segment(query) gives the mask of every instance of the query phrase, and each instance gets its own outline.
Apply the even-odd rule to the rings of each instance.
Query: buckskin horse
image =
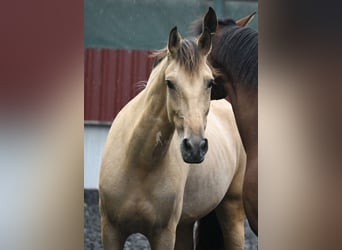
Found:
[[[212,38],[212,49],[208,59],[212,66],[219,72],[215,77],[215,84],[212,89],[211,99],[218,99],[228,97],[231,102],[240,135],[247,154],[247,164],[243,187],[243,199],[246,216],[253,231],[257,236],[258,232],[258,33],[254,30],[246,26],[256,14],[255,12],[237,21],[230,19],[218,20],[218,26],[216,32]],[[192,28],[198,34],[202,32],[202,25],[197,21],[195,21]]]
[[[194,249],[193,230],[195,222],[215,213],[219,222],[216,226],[221,229],[225,249],[244,249],[244,215],[242,199],[242,186],[246,163],[246,155],[237,128],[231,105],[225,100],[210,101],[211,91],[214,83],[212,70],[207,63],[207,56],[211,48],[211,33],[215,31],[217,24],[216,16],[211,8],[204,17],[202,34],[197,38],[182,39],[176,27],[171,30],[167,47],[155,54],[159,59],[157,64],[152,70],[145,89],[130,101],[119,113],[113,121],[105,146],[101,165],[99,190],[102,240],[105,249],[123,249],[126,238],[131,234],[139,232],[147,236],[152,249],[162,250],[181,249]]]

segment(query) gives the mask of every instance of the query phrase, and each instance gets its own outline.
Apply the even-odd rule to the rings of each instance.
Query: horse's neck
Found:
[[[158,164],[165,155],[169,146],[175,129],[173,124],[169,122],[166,107],[166,91],[164,82],[163,67],[161,67],[161,73],[158,73],[159,69],[153,71],[150,77],[146,88],[139,104],[143,106],[141,113],[137,114],[137,121],[134,126],[129,142],[128,156],[127,158],[132,160],[137,165],[142,165],[149,168],[155,164]]]
[[[242,84],[235,84],[235,86],[231,85],[227,91],[232,94],[231,97],[232,106],[234,110],[234,113],[240,135],[245,149],[249,157],[257,157],[258,149],[258,98],[257,89],[253,89],[240,85]],[[236,86],[241,86],[243,87],[234,87]]]

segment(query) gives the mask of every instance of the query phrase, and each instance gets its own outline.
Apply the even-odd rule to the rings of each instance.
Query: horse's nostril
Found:
[[[187,150],[191,150],[192,149],[192,145],[190,140],[186,138],[183,140],[184,149],[185,148]]]
[[[208,148],[208,140],[207,139],[203,139],[200,143],[200,148],[202,151],[206,151]]]

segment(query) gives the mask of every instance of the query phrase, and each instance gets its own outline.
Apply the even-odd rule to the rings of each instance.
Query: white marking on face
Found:
[[[163,144],[161,139],[162,135],[161,131],[159,131],[156,135],[156,141],[155,145],[157,146],[158,144],[162,145]]]

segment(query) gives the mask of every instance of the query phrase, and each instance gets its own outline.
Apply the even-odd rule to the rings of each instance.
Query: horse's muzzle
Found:
[[[204,157],[208,150],[208,140],[206,139],[201,138],[197,136],[191,136],[193,137],[183,139],[182,143],[181,144],[181,151],[183,159],[186,163],[193,163],[191,164],[201,163],[204,159]]]

